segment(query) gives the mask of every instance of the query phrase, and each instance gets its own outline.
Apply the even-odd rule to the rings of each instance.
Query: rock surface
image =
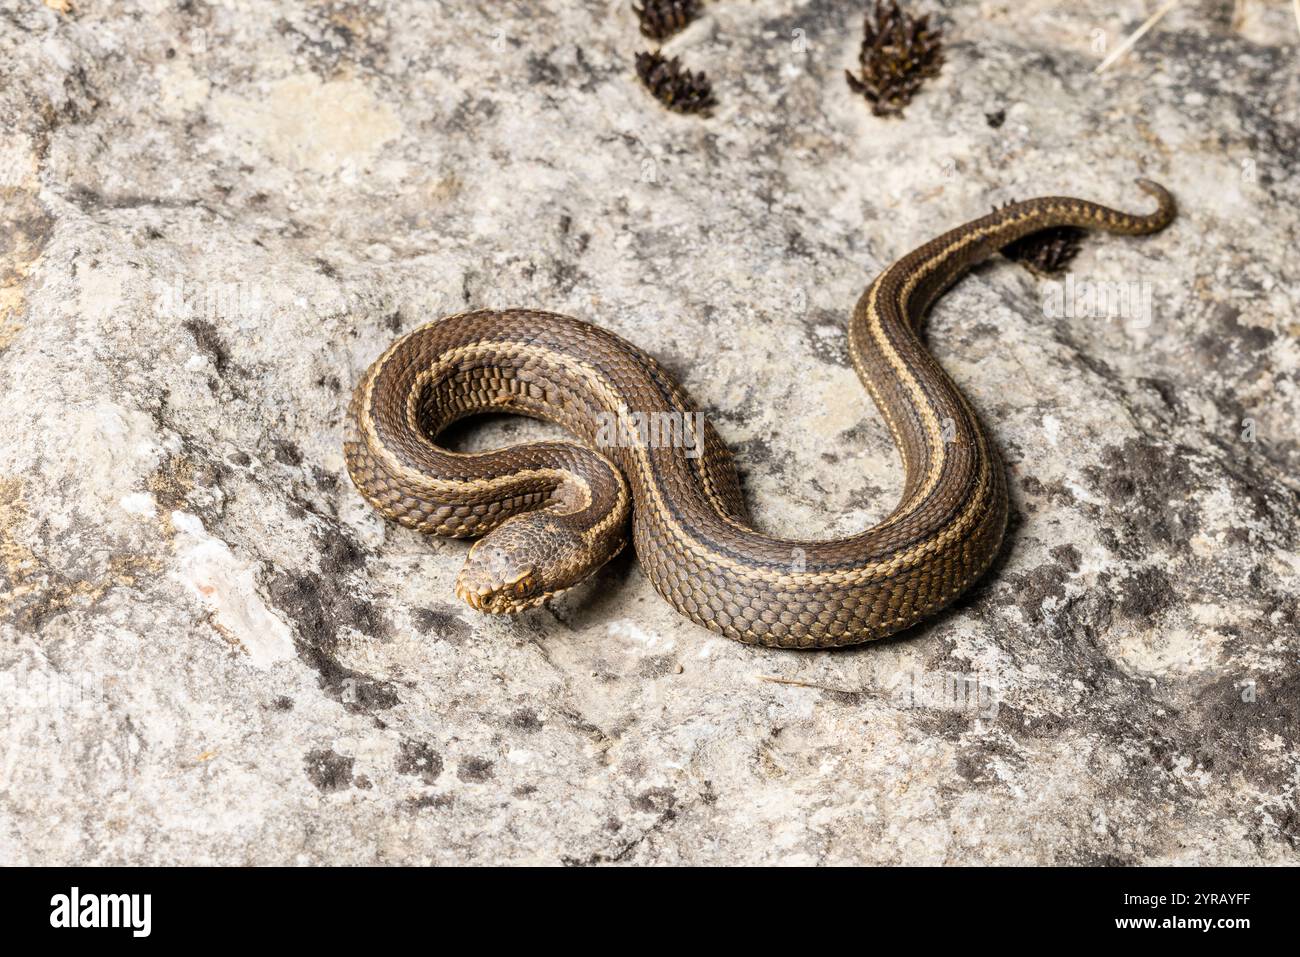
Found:
[[[819,0],[720,0],[665,49],[711,77],[720,103],[711,118],[669,115],[636,84],[632,57],[645,46],[625,2],[67,3],[0,11],[0,197],[0,669],[6,725],[0,750],[0,859],[7,863],[726,862],[1034,863],[1297,862],[1300,844],[1298,471],[1300,410],[1298,30],[1286,4],[1185,2],[1101,76],[1092,69],[1155,4],[922,1],[945,28],[948,61],[899,120],[877,119],[844,85],[861,34],[858,5]],[[984,415],[1006,454],[1015,515],[1001,562],[955,609],[902,638],[842,653],[780,653],[728,643],[673,615],[627,556],[549,608],[510,621],[478,617],[451,594],[465,548],[384,524],[355,494],[342,467],[340,429],[351,383],[397,333],[464,307],[526,305],[588,317],[652,351],[679,376],[737,451],[758,521],[774,533],[825,537],[861,529],[893,508],[901,473],[887,433],[846,362],[842,325],[861,288],[895,256],[1004,200],[1057,191],[1145,209],[1131,179],[1144,172],[1177,192],[1182,218],[1153,239],[1088,238],[1068,280],[1042,280],[1003,260],[981,268],[944,298],[928,325],[932,347]],[[486,447],[546,431],[504,419],[459,439]]]

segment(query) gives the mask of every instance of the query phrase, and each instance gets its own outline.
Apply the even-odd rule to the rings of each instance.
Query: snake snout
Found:
[[[493,614],[514,614],[540,604],[546,597],[536,570],[531,563],[520,560],[507,549],[482,541],[473,547],[457,578],[456,595],[478,611]]]
[[[457,579],[456,589],[458,596],[476,610],[492,614],[514,614],[535,607],[586,578],[606,560],[607,556],[586,546],[581,533],[565,526],[563,517],[540,512],[530,512],[505,521],[473,546]]]

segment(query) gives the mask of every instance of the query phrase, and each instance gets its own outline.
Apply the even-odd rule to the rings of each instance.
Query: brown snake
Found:
[[[480,311],[445,317],[403,336],[370,366],[354,391],[344,450],[349,473],[363,496],[385,516],[420,531],[450,537],[486,536],[474,545],[457,580],[456,593],[481,612],[523,611],[584,580],[624,546],[630,510],[636,553],[654,588],[679,612],[708,629],[741,641],[781,647],[820,648],[858,643],[906,629],[951,602],[987,569],[1000,548],[1009,509],[1003,465],[971,406],[919,339],[918,326],[935,299],[973,265],[1025,234],[1066,225],[1137,235],[1159,231],[1174,218],[1174,200],[1161,185],[1138,180],[1160,203],[1151,215],[1127,214],[1074,198],[1050,197],[1015,203],[951,231],[897,260],[868,287],[853,312],[848,331],[851,359],[900,449],[905,476],[902,500],[887,518],[860,534],[834,541],[799,541],[770,537],[751,528],[731,455],[670,375],[650,356],[611,333],[574,318],[528,310]],[[433,440],[459,418],[482,412],[513,412],[559,423],[584,441],[543,441],[478,454],[447,451]]]

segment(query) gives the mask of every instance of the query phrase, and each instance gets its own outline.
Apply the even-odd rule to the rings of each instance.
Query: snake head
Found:
[[[476,610],[491,614],[515,614],[540,605],[556,593],[574,585],[593,571],[593,567],[583,567],[581,537],[564,527],[554,517],[538,513],[530,513],[508,520],[473,546],[457,578],[456,591],[458,596]]]

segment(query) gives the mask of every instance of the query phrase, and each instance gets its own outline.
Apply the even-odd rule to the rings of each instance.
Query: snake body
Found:
[[[891,514],[873,528],[837,541],[801,541],[768,536],[751,527],[732,458],[714,429],[700,419],[687,395],[651,356],[609,332],[575,318],[529,310],[475,311],[443,318],[403,336],[369,367],[353,393],[344,445],[347,467],[358,490],[384,516],[420,531],[448,537],[478,537],[457,580],[456,593],[480,611],[499,613],[528,609],[586,578],[626,544],[629,511],[637,558],[655,588],[678,612],[714,632],[745,642],[781,647],[820,648],[858,643],[906,629],[948,604],[983,573],[999,550],[1009,512],[1005,475],[998,453],[966,398],[923,345],[918,326],[935,299],[973,265],[1026,234],[1066,225],[1132,235],[1153,233],[1172,221],[1175,203],[1163,186],[1138,181],[1160,204],[1151,215],[1128,214],[1075,198],[1049,197],[1012,204],[942,235],[893,263],[866,289],[853,312],[848,329],[850,357],[900,449],[905,476],[901,500]],[[454,453],[435,444],[439,433],[459,418],[483,412],[513,412],[558,423],[582,440],[540,442],[480,453]],[[645,420],[680,424],[674,442],[643,441]],[[635,435],[639,441],[610,442],[610,435]],[[631,427],[610,432],[610,421]]]

